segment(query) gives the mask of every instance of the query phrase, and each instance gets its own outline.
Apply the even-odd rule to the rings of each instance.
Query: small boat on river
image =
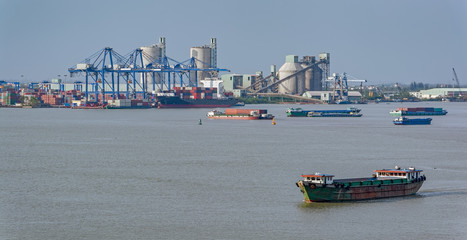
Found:
[[[352,201],[373,199],[404,196],[415,194],[420,188],[426,179],[421,170],[411,167],[407,169],[402,169],[397,166],[393,169],[388,169],[376,170],[372,177],[360,178],[338,179],[333,179],[335,175],[324,174],[318,173],[306,175],[301,175],[304,179],[297,182],[296,184],[302,192],[307,203],[318,202],[331,202]]]

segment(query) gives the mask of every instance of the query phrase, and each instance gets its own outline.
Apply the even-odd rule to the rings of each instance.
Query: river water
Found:
[[[347,106],[327,105],[248,105],[244,108],[264,108],[276,116],[276,126],[269,121],[209,120],[205,116],[209,109],[76,110],[72,109],[0,109],[0,239],[369,239],[386,238],[409,239],[465,239],[467,233],[467,103],[424,102],[358,105],[364,116],[360,118],[287,118],[285,112],[288,107],[301,107],[305,109],[339,109]],[[374,169],[391,168],[395,165],[405,167],[414,166],[424,170],[427,180],[416,196],[346,203],[321,203],[305,204],[301,193],[295,185],[301,175],[318,172],[332,174],[339,178],[363,177],[372,175]],[[398,107],[444,107],[449,113],[445,116],[435,116],[430,126],[394,126],[388,111]]]

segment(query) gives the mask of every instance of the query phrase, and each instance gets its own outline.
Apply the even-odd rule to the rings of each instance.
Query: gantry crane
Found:
[[[97,52],[74,67],[68,69],[71,77],[77,74],[85,74],[85,98],[87,103],[89,94],[95,93],[95,101],[98,102],[98,95],[102,93],[102,102],[105,103],[105,94],[111,92],[113,99],[119,98],[120,94],[120,80],[123,79],[126,83],[126,98],[136,98],[136,94],[141,94],[145,100],[147,96],[148,76],[152,78],[153,92],[155,92],[156,80],[156,75],[159,75],[160,84],[159,89],[162,90],[166,86],[167,90],[171,90],[171,84],[176,85],[176,76],[180,77],[178,83],[182,86],[186,85],[191,86],[197,86],[196,71],[203,71],[215,72],[224,71],[230,71],[227,69],[222,69],[214,67],[205,68],[201,69],[196,66],[196,62],[201,61],[195,58],[191,58],[183,62],[176,61],[166,56],[158,59],[153,59],[147,55],[139,48],[124,56],[120,55],[109,46]],[[193,72],[195,75],[193,84],[191,81],[183,82],[183,75],[188,75],[188,79]],[[143,65],[143,58],[150,63]],[[91,91],[87,88],[91,84]],[[141,79],[140,83],[138,80],[138,75]],[[173,77],[171,81],[171,74]]]
[[[359,80],[353,79],[351,80],[347,78],[347,73],[344,72],[342,76],[337,73],[333,73],[333,77],[328,77],[328,82],[333,82],[333,92],[331,101],[335,103],[348,103],[348,82],[360,82],[360,86],[362,87],[362,84],[368,80]]]

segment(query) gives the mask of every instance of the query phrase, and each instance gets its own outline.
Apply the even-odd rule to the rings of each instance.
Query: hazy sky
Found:
[[[38,82],[66,74],[68,69],[104,47],[111,47],[123,56],[139,47],[156,43],[160,37],[166,37],[168,56],[179,61],[188,60],[190,47],[210,44],[210,37],[216,37],[218,44],[218,67],[230,69],[232,73],[253,74],[258,71],[269,73],[271,64],[275,64],[278,68],[284,63],[286,55],[317,55],[322,52],[329,52],[331,56],[331,72],[346,72],[358,78],[367,79],[369,84],[422,82],[431,83],[452,83],[452,67],[456,68],[461,84],[467,84],[467,0],[393,0],[389,1],[369,0],[352,1],[348,0],[259,1],[249,0],[216,1],[212,0],[144,1],[137,0],[127,1],[112,0],[108,1],[84,0],[75,1],[57,0],[0,0],[0,80],[21,80]]]

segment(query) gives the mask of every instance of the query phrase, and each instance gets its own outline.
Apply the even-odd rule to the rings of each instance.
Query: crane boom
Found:
[[[454,78],[457,84],[458,90],[459,88],[459,97],[462,97],[461,90],[461,89],[458,78],[456,72],[454,68],[452,68],[453,70]]]

